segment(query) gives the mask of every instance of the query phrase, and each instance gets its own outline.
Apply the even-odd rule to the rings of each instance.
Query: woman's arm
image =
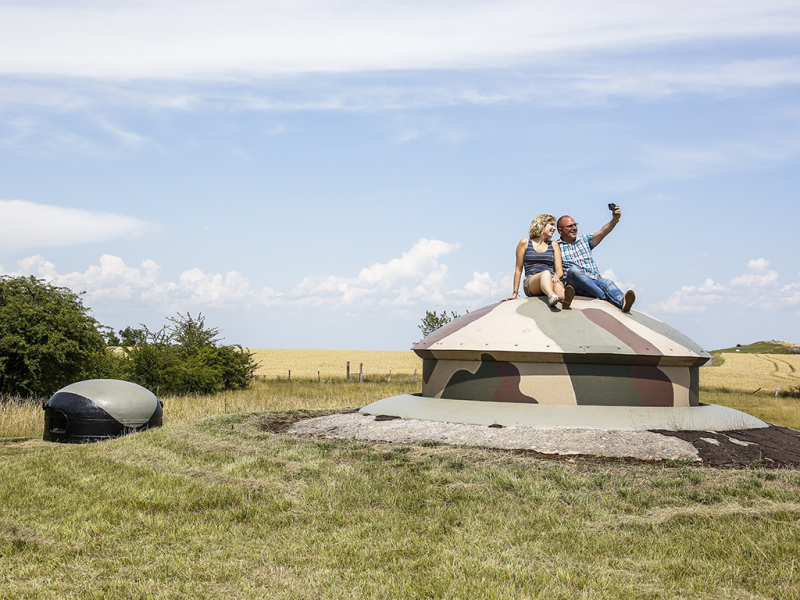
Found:
[[[556,275],[559,280],[563,279],[564,274],[563,269],[560,249],[560,245],[557,241],[553,241],[554,257],[554,263]]]
[[[516,250],[516,262],[514,278],[514,290],[511,296],[504,298],[501,302],[518,298],[517,297],[523,268],[524,256],[527,248],[528,242],[527,238],[522,238],[519,243]]]

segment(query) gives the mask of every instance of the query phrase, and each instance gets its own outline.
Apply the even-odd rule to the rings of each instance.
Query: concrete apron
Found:
[[[548,428],[591,429],[631,431],[653,430],[720,431],[765,428],[768,424],[746,413],[722,406],[705,404],[695,407],[653,407],[550,405],[428,398],[414,393],[381,399],[360,409],[361,414],[394,416],[401,418],[466,424]]]

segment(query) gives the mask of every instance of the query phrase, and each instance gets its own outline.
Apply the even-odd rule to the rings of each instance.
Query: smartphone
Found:
[[[613,203],[609,203],[608,206],[609,210],[613,211],[612,212],[616,210],[617,205]]]

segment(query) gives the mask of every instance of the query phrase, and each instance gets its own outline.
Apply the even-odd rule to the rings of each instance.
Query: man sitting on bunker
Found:
[[[614,204],[612,219],[594,234],[586,234],[578,237],[578,225],[571,216],[565,215],[558,219],[557,228],[561,238],[558,242],[561,251],[564,275],[562,281],[574,288],[576,294],[603,299],[617,306],[624,312],[629,312],[635,300],[634,290],[629,290],[623,294],[613,281],[601,277],[592,255],[593,248],[603,240],[618,224],[621,216],[619,205]]]

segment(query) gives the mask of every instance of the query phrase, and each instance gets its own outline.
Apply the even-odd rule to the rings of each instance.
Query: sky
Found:
[[[338,0],[0,0],[0,274],[34,276],[78,292],[99,322],[116,330],[141,324],[157,330],[175,313],[201,315],[231,343],[256,348],[406,350],[421,337],[418,327],[427,310],[465,313],[511,295],[516,246],[537,213],[570,214],[582,233],[593,233],[609,220],[608,202],[621,205],[621,223],[593,252],[602,273],[638,295],[634,308],[667,322],[709,350],[772,339],[800,342],[800,265],[797,236],[800,208],[800,2],[779,0],[633,1]]]

